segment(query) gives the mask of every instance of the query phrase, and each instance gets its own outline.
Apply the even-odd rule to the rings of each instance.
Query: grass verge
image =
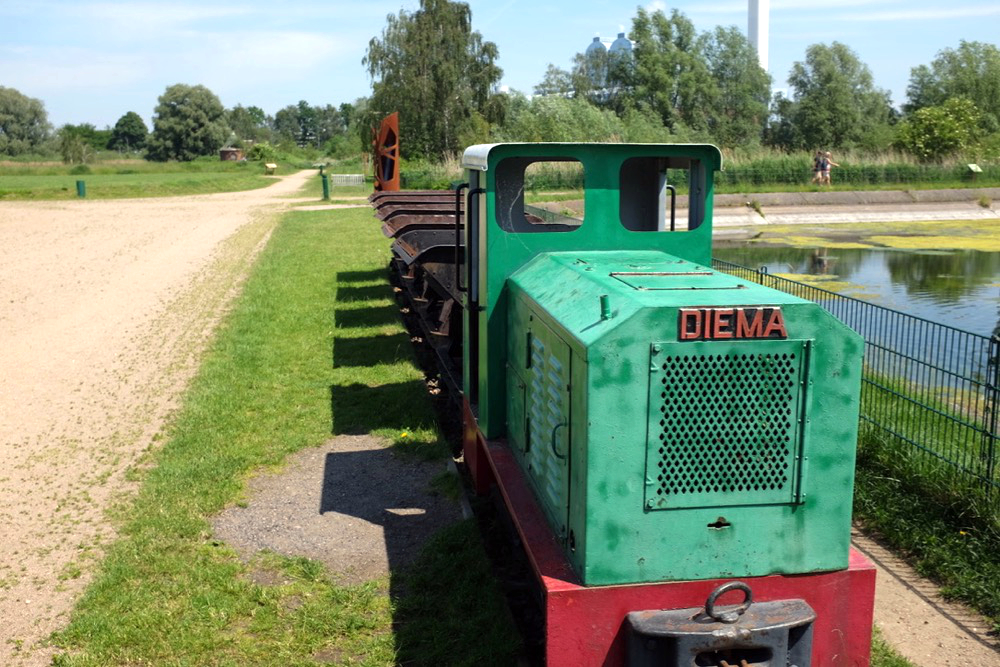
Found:
[[[872,531],[911,563],[920,574],[938,583],[945,597],[966,603],[989,618],[995,632],[1000,632],[1000,522],[995,513],[996,503],[948,468],[916,456],[911,447],[879,436],[873,428],[862,431],[859,447],[854,509],[855,516],[867,530]]]
[[[212,536],[208,517],[241,498],[245,480],[262,466],[278,466],[289,453],[324,442],[333,433],[374,433],[392,441],[407,433],[400,447],[441,448],[421,375],[412,362],[409,338],[400,324],[385,277],[388,246],[368,210],[289,213],[278,226],[193,383],[161,449],[151,454],[138,495],[116,514],[119,533],[66,628],[55,637],[58,665],[180,665],[439,664],[437,645],[473,664],[510,664],[518,646],[499,595],[493,587],[476,527],[467,521],[451,527],[436,539],[413,570],[352,587],[338,586],[317,563],[265,554],[247,565]]]
[[[262,164],[213,161],[154,163],[138,160],[76,167],[51,165],[37,166],[0,166],[0,200],[31,200],[78,199],[76,181],[84,181],[87,199],[106,199],[152,197],[244,191],[264,187],[273,183],[275,179],[264,175]]]

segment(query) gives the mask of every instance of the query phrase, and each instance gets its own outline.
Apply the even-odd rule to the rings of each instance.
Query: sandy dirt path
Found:
[[[270,234],[279,213],[314,172],[304,170],[257,191],[184,197],[105,201],[0,202],[0,665],[44,665],[52,659],[45,638],[65,624],[69,610],[87,583],[104,543],[114,536],[105,511],[131,487],[126,474],[150,447],[194,371],[213,330]]]

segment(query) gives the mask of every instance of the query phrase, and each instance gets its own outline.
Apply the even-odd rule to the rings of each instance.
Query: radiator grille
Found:
[[[652,498],[654,507],[665,507],[782,502],[792,500],[801,427],[799,400],[804,352],[802,343],[767,343],[767,351],[712,353],[683,352],[684,344],[653,358],[654,379],[650,399],[651,420],[648,465],[652,476],[647,487],[647,499]]]

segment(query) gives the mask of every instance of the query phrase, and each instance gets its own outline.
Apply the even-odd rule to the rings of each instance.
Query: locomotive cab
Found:
[[[788,574],[842,569],[847,566],[863,339],[816,304],[710,269],[712,173],[721,165],[717,148],[701,145],[528,145],[474,146],[465,152],[472,190],[468,212],[466,342],[467,395],[477,398],[479,427],[487,437],[504,437],[531,485],[553,531],[584,585]],[[581,222],[528,222],[524,213],[527,167],[538,162],[582,164],[585,212]],[[677,190],[687,194],[678,213]]]

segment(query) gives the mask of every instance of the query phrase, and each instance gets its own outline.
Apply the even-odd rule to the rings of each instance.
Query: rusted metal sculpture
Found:
[[[375,191],[400,191],[399,157],[399,124],[398,113],[394,112],[383,120],[374,141],[374,149]]]

